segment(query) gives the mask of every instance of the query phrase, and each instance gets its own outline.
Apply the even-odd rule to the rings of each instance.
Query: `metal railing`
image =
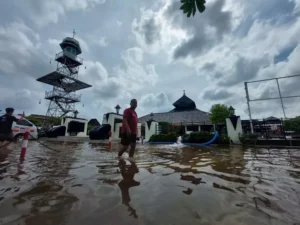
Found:
[[[292,130],[288,130],[287,126],[285,126],[285,120],[290,120],[288,119],[282,119],[282,118],[277,120],[271,121],[266,119],[256,120],[252,120],[253,132],[253,134],[257,135],[260,139],[284,139],[295,138],[299,138],[300,136],[299,132]],[[248,122],[243,122],[242,124],[243,132],[246,133],[250,133],[251,131],[250,121]]]
[[[62,57],[65,56],[69,57],[70,58],[75,61],[79,62],[81,64],[83,63],[83,59],[74,54],[71,53],[65,50],[61,52],[56,54],[55,60],[56,59],[57,61],[57,59]]]
[[[55,91],[47,91],[45,92],[45,96],[46,100],[48,98],[59,97],[68,99],[79,102],[81,100],[81,96],[79,95],[74,94],[76,93],[68,93],[66,94],[65,92],[57,90],[53,90]]]

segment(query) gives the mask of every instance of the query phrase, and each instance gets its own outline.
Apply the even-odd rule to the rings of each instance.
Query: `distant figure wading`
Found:
[[[2,116],[0,116],[0,141],[13,141],[14,138],[13,137],[12,126],[13,122],[16,122],[23,119],[24,117],[24,112],[20,119],[17,119],[17,118],[13,116],[14,109],[12,108],[6,108],[6,114],[5,114]]]
[[[137,106],[137,101],[136,99],[132,99],[130,103],[130,108],[125,109],[123,116],[122,126],[121,135],[121,141],[122,147],[119,152],[118,155],[120,158],[123,154],[128,148],[130,145],[129,156],[131,159],[134,155],[135,150],[136,146],[137,130],[138,119],[137,114],[135,110]]]

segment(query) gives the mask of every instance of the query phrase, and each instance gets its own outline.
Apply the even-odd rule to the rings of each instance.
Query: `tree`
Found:
[[[193,13],[193,17],[194,16],[197,10],[197,7],[200,13],[202,13],[204,12],[206,8],[205,5],[206,1],[204,0],[181,0],[182,6],[179,8],[184,11],[182,12],[187,14],[187,17],[190,17]]]
[[[212,123],[217,124],[224,124],[226,120],[226,119],[229,115],[229,110],[227,106],[223,104],[216,104],[212,106],[210,112],[211,113],[210,118],[209,118]]]
[[[42,126],[42,122],[38,119],[37,119],[33,116],[29,115],[31,116],[26,116],[25,118],[35,125],[39,127]]]
[[[300,132],[300,117],[297,117],[289,120],[285,120],[283,126],[284,124],[284,128],[286,132],[287,130],[290,131]]]
[[[42,120],[44,119],[39,119],[31,115],[26,117],[24,117],[35,125],[35,126],[40,127],[42,126],[44,121]],[[61,123],[61,118],[57,117],[49,117],[51,118],[46,118],[49,120],[50,124],[54,125],[54,126],[62,124]]]

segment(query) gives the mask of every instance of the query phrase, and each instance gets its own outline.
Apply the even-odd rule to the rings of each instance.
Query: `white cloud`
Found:
[[[122,22],[118,20],[117,22],[118,26],[122,26],[123,23]]]
[[[165,18],[164,14],[168,7],[172,2],[168,0],[164,5],[159,11],[154,11],[150,9],[144,10],[146,9],[141,9],[141,15],[140,19],[135,18],[132,23],[132,31],[135,36],[138,45],[144,50],[149,53],[156,54],[162,50],[169,52],[171,47],[179,41],[187,37],[186,33],[183,29],[179,29],[171,25],[167,18]]]
[[[131,98],[137,98],[139,102],[139,115],[172,109],[171,101],[178,99],[184,89],[196,103],[198,108],[205,111],[209,110],[212,104],[223,103],[234,106],[243,118],[248,118],[244,86],[245,81],[291,75],[299,73],[298,60],[300,56],[299,36],[300,32],[299,7],[299,0],[284,1],[280,0],[253,1],[235,0],[212,0],[207,2],[207,9],[203,14],[197,13],[193,18],[187,18],[179,9],[181,1],[163,0],[154,2],[145,0],[130,0],[125,8],[118,0],[111,0],[103,4],[103,0],[59,0],[46,1],[26,0],[22,1],[10,0],[0,8],[0,77],[4,78],[0,88],[10,88],[20,90],[26,89],[33,93],[22,92],[22,95],[33,98],[32,111],[46,112],[46,105],[35,105],[39,98],[43,98],[43,91],[52,88],[35,81],[35,79],[56,69],[56,64],[53,58],[61,50],[59,44],[65,36],[70,36],[74,27],[78,33],[75,37],[80,42],[83,52],[84,64],[79,71],[79,79],[94,86],[82,91],[85,107],[78,106],[81,115],[95,116],[95,112],[100,118],[107,110],[112,111],[117,103],[124,109],[128,105]],[[280,106],[276,102],[253,102],[253,117],[258,117],[282,114]],[[275,84],[265,83],[251,87],[251,96],[257,98],[264,96],[277,96]],[[280,80],[283,95],[298,94],[299,79]],[[285,100],[288,116],[294,116],[299,112],[297,99]],[[11,99],[21,98],[10,93]],[[15,5],[15,11],[10,10]]]
[[[158,78],[158,74],[156,72],[154,64],[149,64],[144,66],[141,64],[143,60],[143,54],[144,54],[142,50],[138,48],[131,48],[121,53],[121,57],[124,63],[124,67],[119,66],[113,69],[114,71],[126,90],[129,90],[134,92],[142,90],[144,86],[149,85],[153,87],[156,83]]]
[[[20,4],[16,4],[23,10],[24,10],[31,20],[39,26],[41,27],[46,25],[50,23],[57,23],[60,17],[65,16],[67,12],[72,11],[84,11],[94,7],[99,4],[104,4],[106,0],[59,0],[43,1],[29,0],[25,0],[17,3]]]
[[[22,88],[18,90],[14,90],[10,88],[0,88],[1,101],[0,105],[0,109],[4,109],[8,107],[12,107],[15,108],[16,113],[20,113],[23,111],[27,112],[38,105],[38,100],[37,96],[42,96],[43,92],[38,92],[34,90],[30,90],[25,88]],[[14,99],[14,101],[11,100]]]
[[[169,111],[172,109],[172,105],[166,94],[166,93],[161,92],[163,93],[158,93],[156,94],[152,93],[144,95],[140,98],[139,105],[144,111],[151,112],[149,111],[158,112],[164,112]]]
[[[32,57],[37,57],[37,52],[40,47],[40,40],[39,35],[26,25],[22,22],[13,22],[8,24],[0,26],[0,61],[3,67],[0,67],[0,71],[6,72],[7,73],[11,73],[20,71],[20,67],[27,67]]]
[[[99,46],[104,47],[108,46],[108,42],[105,37],[101,37],[97,42]]]

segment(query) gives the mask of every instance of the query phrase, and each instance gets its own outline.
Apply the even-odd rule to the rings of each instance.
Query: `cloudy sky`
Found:
[[[179,9],[181,0],[129,0],[125,1],[115,0],[0,0],[0,110],[11,105],[21,112],[41,114],[46,113],[48,103],[43,99],[45,91],[49,91],[52,87],[38,83],[35,79],[55,70],[54,55],[60,51],[59,43],[75,29],[83,51],[84,64],[79,73],[79,79],[91,84],[92,88],[81,91],[83,104],[76,105],[81,117],[102,119],[102,114],[113,110],[118,103],[124,109],[132,98],[137,98],[139,103],[137,111],[140,116],[153,112],[171,111],[173,102],[182,96],[183,91],[196,102],[197,108],[208,112],[213,104],[220,103],[234,106],[238,114],[247,119],[247,106],[245,97],[244,82],[254,80],[300,74],[300,22],[299,18],[300,8],[300,0],[207,0],[207,10],[202,14],[197,13],[194,18],[186,18]],[[279,100],[251,103],[253,117],[258,118],[269,116],[283,116]],[[276,81],[249,84],[250,98],[278,97]],[[300,77],[280,80],[280,85],[284,96],[300,94]],[[299,98],[283,100],[288,118],[300,114]]]

